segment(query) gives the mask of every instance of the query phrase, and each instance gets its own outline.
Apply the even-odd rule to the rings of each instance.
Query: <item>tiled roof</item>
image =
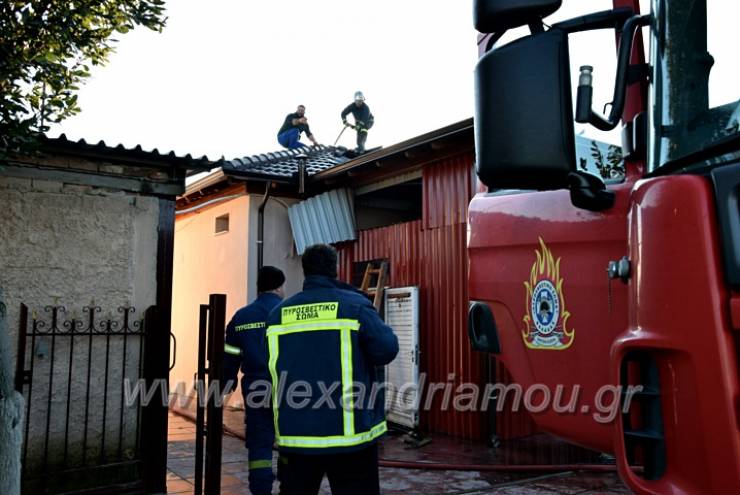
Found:
[[[315,147],[307,147],[244,157],[220,163],[225,174],[232,173],[242,175],[275,179],[290,180],[297,172],[300,159],[296,157],[302,154],[307,155],[306,166],[308,177],[349,161],[357,156],[354,152],[345,148],[320,145]]]
[[[98,155],[113,159],[142,161],[169,166],[174,165],[187,169],[200,171],[208,170],[216,164],[206,156],[194,157],[189,154],[182,156],[176,155],[174,151],[161,152],[157,149],[145,150],[139,145],[132,148],[126,148],[122,144],[114,145],[108,145],[102,140],[97,143],[88,143],[84,138],[76,141],[68,139],[64,133],[54,139],[42,134],[41,138],[42,144],[48,149],[64,150],[79,153]]]

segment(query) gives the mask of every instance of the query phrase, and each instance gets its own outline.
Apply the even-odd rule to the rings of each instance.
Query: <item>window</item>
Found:
[[[215,234],[225,233],[229,231],[229,214],[225,214],[215,218]]]
[[[655,1],[660,22],[652,34],[652,48],[655,60],[655,82],[652,88],[654,101],[652,121],[652,139],[655,144],[651,158],[650,168],[654,169],[667,163],[686,160],[703,165],[706,159],[718,165],[737,158],[736,142],[740,137],[740,104],[738,86],[739,78],[737,68],[737,34],[733,29],[740,14],[740,6],[736,1],[704,0]]]

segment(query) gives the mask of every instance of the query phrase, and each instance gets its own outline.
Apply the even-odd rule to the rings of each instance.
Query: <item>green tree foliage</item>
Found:
[[[592,140],[590,149],[592,158],[593,158],[602,178],[605,179],[611,179],[623,177],[625,172],[621,147],[614,145],[608,145],[606,158],[595,140]],[[581,166],[586,171],[586,162],[582,159]]]
[[[91,66],[104,64],[114,47],[116,33],[125,33],[139,25],[158,31],[165,26],[164,0],[60,0],[28,1],[0,0],[0,160],[10,152],[22,151],[32,146],[38,133],[48,131],[48,124],[58,122],[79,112],[76,91],[89,75]]]

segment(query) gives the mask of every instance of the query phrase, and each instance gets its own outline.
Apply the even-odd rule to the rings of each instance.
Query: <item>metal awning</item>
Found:
[[[290,207],[288,213],[295,243],[298,254],[302,254],[308,246],[318,243],[328,244],[356,239],[356,232],[352,192],[347,189],[340,189],[330,191],[301,202]]]

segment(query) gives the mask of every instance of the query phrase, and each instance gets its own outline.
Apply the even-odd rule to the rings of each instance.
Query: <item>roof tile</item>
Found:
[[[246,173],[263,176],[267,178],[273,177],[282,178],[291,178],[297,170],[300,159],[296,157],[300,154],[306,154],[306,169],[309,176],[349,161],[356,155],[348,153],[346,149],[320,145],[316,147],[307,147],[288,150],[284,150],[239,158],[224,162],[222,166],[223,170]]]

